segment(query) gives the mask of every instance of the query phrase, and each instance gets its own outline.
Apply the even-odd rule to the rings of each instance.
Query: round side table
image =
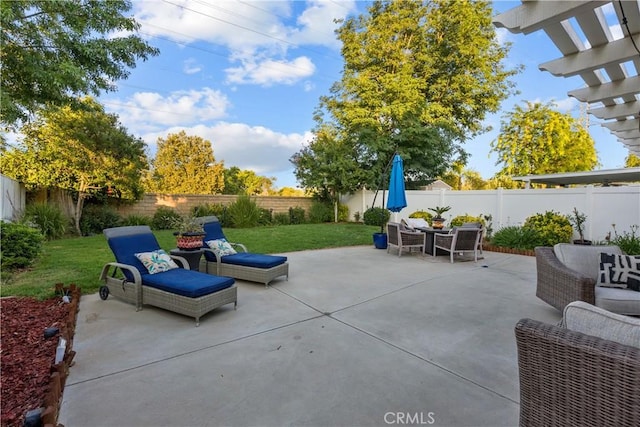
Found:
[[[195,271],[199,271],[200,258],[204,252],[204,249],[186,250],[175,248],[170,250],[170,254],[182,257],[186,259],[189,265],[190,269]]]

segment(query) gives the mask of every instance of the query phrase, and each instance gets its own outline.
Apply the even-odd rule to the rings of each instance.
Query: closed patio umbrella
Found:
[[[395,154],[393,161],[389,186],[389,193],[387,203],[387,209],[396,213],[400,211],[407,206],[405,190],[403,163],[402,159],[399,154]]]

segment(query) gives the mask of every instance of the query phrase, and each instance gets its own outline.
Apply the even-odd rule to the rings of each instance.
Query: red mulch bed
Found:
[[[80,293],[74,285],[65,289],[61,284],[56,286],[61,295],[65,292],[71,296],[71,303],[64,303],[61,296],[52,299],[41,301],[31,298],[11,297],[2,299],[0,303],[0,321],[1,327],[0,350],[1,368],[0,385],[1,395],[0,422],[3,427],[22,426],[27,412],[39,408],[46,408],[41,417],[44,424],[56,424],[58,411],[63,387],[74,352],[71,350]],[[56,350],[61,336],[67,340],[65,355],[61,363],[54,365]],[[44,330],[50,327],[59,328],[59,333],[50,338],[44,338]]]

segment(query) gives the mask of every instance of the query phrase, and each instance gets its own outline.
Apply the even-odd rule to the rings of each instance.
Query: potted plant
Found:
[[[579,240],[573,240],[573,244],[586,245],[590,245],[593,243],[589,240],[584,240],[584,225],[586,221],[586,215],[578,211],[576,207],[574,207],[572,214],[568,216],[568,218],[574,228],[578,232]]]
[[[363,215],[363,222],[367,225],[371,225],[380,226],[380,232],[373,234],[373,238],[374,246],[378,249],[387,249],[387,235],[385,232],[384,228],[390,217],[390,212],[386,209],[379,207],[373,207],[366,210]]]
[[[437,206],[434,208],[427,208],[436,214],[432,219],[432,227],[435,229],[440,229],[444,228],[444,224],[445,220],[446,219],[441,216],[452,208],[449,206],[441,207]]]
[[[206,234],[203,229],[202,224],[198,222],[196,218],[192,216],[188,216],[177,219],[174,223],[174,228],[178,228],[173,234],[176,236],[177,240],[176,244],[179,249],[186,250],[193,250],[200,249],[203,244],[203,238]]]

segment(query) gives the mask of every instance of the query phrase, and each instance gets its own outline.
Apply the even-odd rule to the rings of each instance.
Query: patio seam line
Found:
[[[511,398],[478,383],[455,372],[445,367],[427,359],[404,348],[387,341],[373,334],[348,323],[333,316],[334,313],[338,313],[347,309],[352,308],[385,296],[428,282],[435,278],[413,283],[403,287],[369,299],[331,312],[322,312],[316,308],[304,302],[280,289],[274,288],[285,295],[318,312],[323,314],[324,317],[328,317],[348,327],[371,337],[377,340],[431,365],[453,375],[462,380],[473,384],[515,404],[520,405],[520,403]],[[484,268],[480,266],[473,269],[481,269]],[[440,277],[445,277],[449,275],[437,276]]]
[[[185,356],[197,353],[201,351],[212,349],[224,345],[240,341],[274,331],[323,317],[327,317],[325,313],[320,313],[320,315],[292,322],[251,334],[210,345],[160,359],[155,360],[135,366],[129,368],[111,372],[109,373],[75,382],[67,382],[64,387],[70,387],[91,382],[112,376],[136,370],[142,368]]]
[[[468,382],[489,392],[513,403],[520,406],[520,402],[516,401],[511,398],[474,381],[451,370],[437,363],[427,359],[402,347],[387,341],[369,332],[330,315],[326,316],[342,324],[377,340],[385,344],[422,361],[456,377],[466,382]]]

